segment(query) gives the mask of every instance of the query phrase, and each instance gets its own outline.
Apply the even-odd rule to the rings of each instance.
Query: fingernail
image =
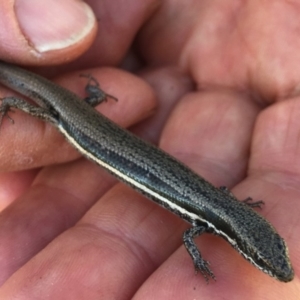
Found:
[[[19,24],[21,29],[31,45],[39,52],[43,52],[62,49],[72,45],[84,38],[92,29],[94,27],[95,19],[93,12],[87,4],[81,1],[67,0],[15,0],[15,9]]]

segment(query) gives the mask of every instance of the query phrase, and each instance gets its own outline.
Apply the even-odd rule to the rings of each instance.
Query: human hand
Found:
[[[293,71],[291,63],[271,71],[275,67],[274,62],[286,58],[286,47],[277,53],[274,45],[279,33],[267,34],[271,51],[262,58],[261,53],[267,46],[258,37],[271,16],[284,15],[282,7],[276,12],[257,5],[235,7],[225,4],[209,4],[187,1],[182,8],[180,1],[173,2],[160,9],[140,34],[139,47],[148,65],[157,65],[156,69],[144,71],[142,75],[155,87],[159,96],[164,96],[163,102],[176,101],[174,110],[166,122],[160,142],[162,147],[176,156],[216,185],[236,186],[233,191],[241,199],[251,196],[255,199],[262,199],[267,203],[262,212],[274,225],[286,240],[290,250],[296,273],[297,244],[295,235],[297,223],[296,197],[297,189],[293,188],[298,164],[291,164],[297,154],[297,121],[296,72]],[[82,160],[66,164],[44,168],[35,175],[33,184],[27,187],[19,200],[3,213],[0,222],[3,245],[2,254],[5,270],[16,271],[0,290],[1,299],[8,299],[13,295],[21,299],[98,299],[100,295],[104,298],[128,299],[136,292],[135,299],[180,299],[192,297],[200,297],[210,299],[236,295],[251,299],[263,294],[271,299],[284,298],[295,299],[297,288],[296,279],[288,284],[276,282],[258,271],[236,254],[226,243],[215,237],[202,237],[200,249],[204,257],[211,261],[211,267],[217,277],[217,283],[207,286],[201,276],[194,276],[190,259],[182,246],[175,252],[181,243],[181,235],[186,225],[179,219],[120,184],[106,192],[113,182],[98,167]],[[51,161],[39,158],[40,165],[49,164],[59,157],[60,161],[65,161],[68,154],[61,158],[61,153],[57,153]],[[246,40],[261,55],[257,55],[244,46]],[[136,99],[141,91],[134,90],[134,94],[126,95],[126,99]],[[196,91],[191,91],[188,81],[190,77],[196,84]],[[288,199],[294,203],[287,206],[279,199]],[[6,131],[20,123],[15,115],[17,123],[13,126],[7,122]],[[179,83],[174,94],[170,93],[175,82]],[[294,34],[289,52],[297,42]],[[292,61],[297,59],[295,50],[289,57]],[[11,250],[17,251],[15,260],[11,259]],[[153,98],[150,92],[145,99],[152,103]],[[267,101],[274,101],[268,109],[264,109]],[[277,103],[283,94],[285,99],[296,98]],[[282,82],[282,73],[291,76]],[[127,90],[125,86],[116,95],[123,94]],[[212,28],[221,28],[222,34],[215,32]],[[106,86],[105,75],[99,81]],[[171,68],[159,68],[170,63]],[[263,18],[265,10],[268,16],[267,21]],[[285,34],[292,32],[281,28]],[[289,13],[284,13],[290,21]],[[75,226],[65,230],[77,222]]]

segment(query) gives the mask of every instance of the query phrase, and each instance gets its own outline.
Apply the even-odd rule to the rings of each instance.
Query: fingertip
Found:
[[[32,0],[26,1],[16,0],[15,3],[0,4],[0,33],[3,42],[0,51],[0,55],[3,59],[20,63],[28,64],[33,63],[43,65],[66,62],[75,58],[81,54],[89,47],[93,40],[96,33],[97,23],[92,10],[87,4],[81,1],[64,0],[62,1],[49,0],[45,1]]]

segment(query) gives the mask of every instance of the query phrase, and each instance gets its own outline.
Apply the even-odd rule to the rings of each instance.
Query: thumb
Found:
[[[42,1],[38,0],[16,0],[14,1],[0,1],[0,56],[3,60],[16,62],[22,64],[48,65],[53,63],[57,64],[70,61],[82,54],[92,43],[96,33],[97,25],[93,12],[89,6],[84,2],[71,0],[46,0]]]

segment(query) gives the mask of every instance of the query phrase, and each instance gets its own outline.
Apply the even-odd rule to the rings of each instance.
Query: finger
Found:
[[[56,129],[52,126],[23,113],[17,111],[10,115],[14,121],[14,125],[5,118],[1,127],[1,137],[0,152],[2,153],[0,163],[0,170],[5,171],[20,170],[69,161],[80,156],[78,152],[74,150]],[[98,106],[99,110],[113,120],[123,126],[129,126],[151,114],[155,103],[155,97],[151,88],[143,81],[137,77],[120,70],[107,68],[103,68],[99,70],[87,70],[67,75],[57,82],[60,83],[84,97],[84,88],[87,83],[86,78],[79,77],[79,74],[86,73],[92,74],[100,83],[102,88],[108,93],[117,97],[119,101],[109,101]],[[8,92],[1,96],[9,95]]]
[[[114,182],[111,176],[108,176],[106,172],[97,166],[83,159],[63,165],[59,165],[43,169],[36,178],[31,188],[5,210],[1,213],[0,220],[0,231],[1,241],[0,245],[1,283],[50,242],[54,238],[63,231],[75,224],[78,220],[86,211]]]
[[[36,0],[26,1],[17,0],[17,1],[0,2],[0,32],[1,38],[0,53],[1,59],[11,61],[16,61],[23,64],[34,64],[39,65],[56,64],[72,60],[80,55],[91,45],[96,33],[97,24],[93,13],[90,7],[84,1],[65,0],[61,1],[49,0],[41,2]]]
[[[226,186],[230,187],[234,185],[244,178],[247,168],[249,149],[251,141],[251,135],[256,117],[259,111],[259,107],[246,95],[234,92],[221,90],[217,91],[190,93],[183,98],[172,113],[164,130],[161,142],[161,147],[165,149],[173,155],[184,161],[194,170],[213,183],[217,186]]]

